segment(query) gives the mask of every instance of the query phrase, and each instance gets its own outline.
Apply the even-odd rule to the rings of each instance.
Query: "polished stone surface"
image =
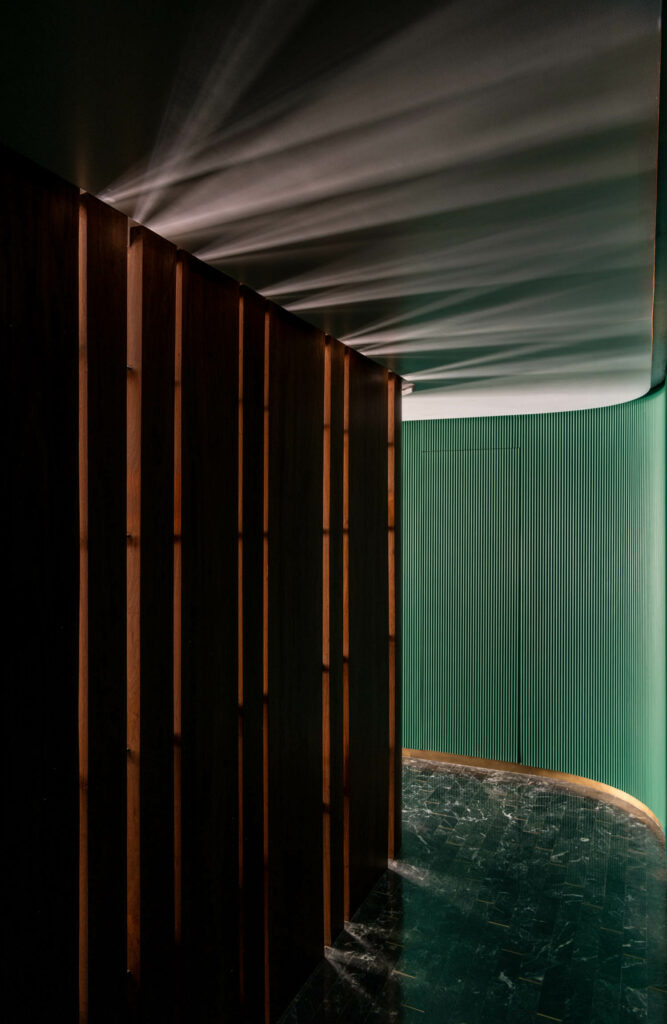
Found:
[[[621,808],[582,794],[580,789],[541,778],[406,759],[404,767],[403,853],[384,875],[282,1018],[284,1024],[388,1021],[421,1024],[544,1024],[547,1020],[573,1024],[623,1024],[633,1021],[667,1023],[667,875],[664,846],[653,829]]]

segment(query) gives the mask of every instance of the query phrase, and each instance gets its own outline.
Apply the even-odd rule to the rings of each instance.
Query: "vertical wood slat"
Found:
[[[272,311],[269,371],[270,418],[269,423],[269,677],[268,700],[269,746],[269,871],[271,1016],[277,1017],[321,958],[323,927],[322,862],[322,526],[324,339],[322,333],[275,307]]]
[[[181,252],[182,278],[182,851],[182,895],[184,971],[184,999],[188,1015],[200,1021],[215,1020],[236,1009],[238,1001],[238,947],[235,925],[238,919],[237,744],[237,639],[238,319],[238,284]]]
[[[3,808],[6,821],[3,926],[8,939],[2,959],[3,1007],[9,1019],[47,1020],[55,1004],[68,1020],[77,1019],[78,907],[78,672],[77,668],[79,556],[77,456],[78,409],[77,298],[78,190],[0,148],[1,219],[0,224],[0,325],[6,362],[5,399],[10,440],[6,454],[8,525],[6,555],[10,600],[5,619],[5,662],[8,684],[3,690]]]
[[[243,538],[242,593],[243,649],[243,704],[242,709],[243,745],[243,885],[241,894],[243,925],[243,1005],[246,1019],[260,1022],[264,1013],[264,871],[263,844],[264,810],[263,793],[263,576],[264,388],[265,300],[242,287],[243,315],[243,475],[242,528]]]
[[[243,430],[244,422],[243,408],[244,392],[244,339],[245,297],[239,290],[238,325],[238,389],[237,432],[237,789],[238,811],[237,837],[238,877],[238,903],[239,997],[241,1008],[245,1001],[245,958],[244,943],[245,935],[244,876],[244,780],[243,776],[244,762],[244,730],[243,726],[244,678],[243,557],[243,540],[244,492],[243,481],[244,461],[243,456],[244,434]]]
[[[388,596],[387,547],[387,371],[364,360],[355,352],[351,352],[349,394],[349,685],[350,910],[354,912],[386,866],[387,852],[389,722],[388,717],[388,659],[387,626],[389,613]]]
[[[80,555],[79,560],[79,597],[78,706],[79,804],[79,862],[78,923],[79,955],[78,966],[79,1024],[87,1024],[89,1007],[88,1002],[88,739],[88,697],[89,677],[88,654],[88,381],[86,260],[87,222],[85,205],[79,204],[78,270],[79,308],[79,420],[78,446]]]
[[[342,687],[343,765],[343,897],[344,919],[349,920],[351,915],[350,864],[350,646],[349,563],[350,559],[349,544],[350,463],[350,350],[346,349],[344,356],[343,377],[343,470],[342,493],[342,518],[343,536],[342,540],[343,598],[342,650],[343,654]]]
[[[267,307],[264,314],[263,365],[263,434],[262,525],[262,841],[263,872],[264,990],[264,1021],[268,1024],[271,1016],[271,984],[270,885],[269,862],[270,839],[269,790],[269,690],[270,675],[269,652],[269,616],[270,598],[269,581],[270,537],[269,532],[270,518],[270,403],[271,310]]]
[[[87,873],[87,941],[82,964],[87,991],[88,1021],[115,1021],[124,1015],[126,1002],[125,822],[126,818],[126,715],[125,703],[126,651],[126,513],[125,509],[127,225],[127,218],[88,194],[80,200],[81,342],[85,347],[86,464],[80,485],[87,511],[87,635],[84,640],[87,652],[86,709],[80,725],[87,742],[86,857]]]
[[[174,573],[172,593],[173,605],[173,754],[174,820],[173,843],[174,870],[173,879],[174,923],[174,940],[176,948],[176,962],[174,972],[176,988],[175,1002],[177,1012],[180,1006],[181,952],[182,928],[182,826],[181,803],[182,773],[181,741],[182,725],[181,676],[182,649],[181,645],[182,601],[181,515],[182,471],[182,334],[183,320],[182,263],[176,261],[174,280],[175,291],[174,302],[174,469],[173,492],[173,560]]]
[[[325,946],[332,944],[331,902],[332,855],[331,842],[331,682],[330,594],[331,578],[330,568],[331,524],[331,407],[332,391],[331,387],[332,357],[331,341],[328,336],[325,340],[324,359],[323,420],[322,435],[323,461],[322,496],[322,795],[323,817],[322,827],[323,849],[323,937]]]
[[[343,823],[343,443],[345,346],[331,337],[329,344],[331,355],[330,479],[329,602],[330,657],[329,662],[330,777],[329,792],[330,816],[330,922],[332,941],[341,932],[344,921],[344,846]]]
[[[128,270],[127,316],[127,424],[126,447],[127,456],[126,477],[126,621],[127,625],[126,656],[127,673],[126,680],[127,812],[126,853],[127,875],[127,969],[129,1006],[133,1015],[138,1012],[141,977],[141,802],[140,795],[141,777],[141,655],[140,648],[141,626],[141,447],[142,331],[141,314],[142,266],[139,250],[136,246],[127,250]]]
[[[401,494],[402,480],[401,476],[402,454],[401,442],[402,430],[402,399],[400,378],[394,378],[394,412],[393,416],[394,458],[394,612],[395,629],[394,654],[394,733],[395,739],[393,795],[394,805],[393,857],[399,857],[402,840],[402,651],[401,645],[402,629],[401,613],[402,601],[402,588],[401,571],[402,563],[401,540]]]
[[[173,889],[174,913],[174,937],[176,948],[175,980],[177,985],[176,1004],[180,1006],[182,922],[182,341],[183,319],[182,285],[183,267],[181,262],[177,261],[175,271],[174,389],[174,468],[173,491],[173,751],[174,823],[173,846],[174,866]]]
[[[388,601],[389,610],[388,619],[388,704],[389,726],[388,793],[388,857],[392,860],[394,856],[396,811],[395,804],[395,763],[397,742],[396,729],[396,589],[395,510],[395,399],[396,377],[390,373],[388,379],[387,412],[387,471],[388,481],[387,494],[388,498],[387,523]]]
[[[388,595],[389,607],[388,630],[389,635],[388,654],[389,669],[388,678],[389,749],[388,780],[388,855],[391,860],[399,855],[401,840],[401,787],[402,753],[400,707],[400,533],[400,452],[401,406],[400,379],[390,372],[388,379],[387,430],[388,508]]]
[[[141,763],[140,780],[140,907],[141,1017],[166,1021],[173,1012],[174,903],[173,881],[174,873],[173,820],[174,799],[173,718],[173,589],[174,359],[174,297],[176,248],[144,228],[133,228],[130,237],[130,290],[137,307],[128,312],[139,322],[141,333],[141,516],[140,661],[141,667],[140,734]]]

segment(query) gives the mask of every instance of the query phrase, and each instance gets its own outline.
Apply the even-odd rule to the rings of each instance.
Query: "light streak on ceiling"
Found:
[[[116,76],[117,110],[103,76],[109,45],[91,30],[86,65],[76,76],[77,101],[96,113],[73,118],[78,181],[133,217],[403,375],[415,387],[403,404],[407,417],[481,415],[591,407],[635,398],[649,389],[655,229],[660,0],[416,0],[410,5],[388,0],[383,5],[317,0],[235,0],[224,5],[197,0],[191,18],[175,3],[163,18],[144,0],[135,0],[144,14]],[[34,116],[31,142],[35,159],[46,144]],[[149,126],[143,146],[129,139],[135,120]],[[98,118],[111,133],[106,154],[96,134]],[[54,55],[50,86],[67,72]],[[133,105],[127,104],[128,83],[146,83],[146,95],[133,84]],[[145,71],[137,67],[137,54],[147,53]],[[29,77],[16,58],[14,74]],[[54,168],[66,174],[74,158]]]

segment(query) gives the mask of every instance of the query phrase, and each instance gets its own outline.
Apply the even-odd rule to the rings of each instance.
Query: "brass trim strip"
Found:
[[[657,832],[665,843],[665,832],[659,819],[648,807],[636,798],[621,790],[596,780],[554,770],[484,758],[478,758],[455,754],[403,748],[403,757],[511,772],[548,778],[584,788],[589,790],[613,804],[622,807],[630,812],[647,819],[647,823]]]

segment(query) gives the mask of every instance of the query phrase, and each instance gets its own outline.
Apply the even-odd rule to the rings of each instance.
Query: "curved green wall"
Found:
[[[588,777],[622,789],[647,804],[664,824],[666,819],[665,514],[665,389],[628,404],[572,413],[477,419],[405,422],[403,428],[403,746],[513,761]]]

